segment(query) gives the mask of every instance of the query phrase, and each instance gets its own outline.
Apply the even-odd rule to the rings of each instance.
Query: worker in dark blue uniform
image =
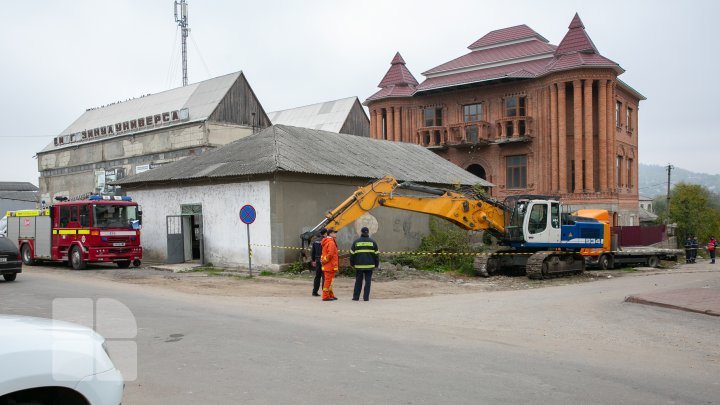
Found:
[[[369,300],[372,276],[373,270],[379,266],[379,261],[378,246],[376,242],[369,237],[369,230],[366,226],[361,229],[361,236],[353,242],[351,249],[350,264],[356,269],[356,279],[353,294],[353,300],[358,302],[364,279],[365,285],[363,291],[363,298],[365,302]]]
[[[312,296],[320,296],[320,294],[318,293],[320,286],[324,280],[324,274],[322,268],[321,258],[322,250],[321,243],[327,231],[324,227],[315,238],[312,244],[311,257],[311,263],[315,270],[316,271],[313,284]]]
[[[686,240],[684,245],[685,251],[686,260],[686,264],[688,264],[692,262],[692,237],[688,236]]]
[[[699,245],[699,243],[697,237],[698,236],[694,236],[692,240],[691,247],[691,258],[690,263],[696,263],[696,261]]]

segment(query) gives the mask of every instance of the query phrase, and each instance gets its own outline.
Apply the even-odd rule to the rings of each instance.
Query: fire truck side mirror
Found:
[[[142,225],[142,210],[138,210],[138,220],[140,225]]]

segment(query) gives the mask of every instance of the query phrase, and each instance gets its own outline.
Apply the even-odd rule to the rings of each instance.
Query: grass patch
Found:
[[[208,274],[209,275],[216,275],[220,273],[224,272],[224,269],[211,266],[202,266],[200,267],[194,268],[190,271],[193,272],[204,272]]]
[[[273,272],[269,271],[265,270],[267,271],[261,271],[259,275],[269,277],[269,276],[273,276],[276,274]]]

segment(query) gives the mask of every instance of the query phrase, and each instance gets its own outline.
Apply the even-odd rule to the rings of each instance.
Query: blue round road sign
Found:
[[[251,205],[244,205],[240,210],[239,215],[242,222],[246,224],[250,224],[254,222],[256,218],[256,212],[253,206]]]

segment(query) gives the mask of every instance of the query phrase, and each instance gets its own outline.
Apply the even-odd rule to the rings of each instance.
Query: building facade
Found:
[[[276,270],[281,266],[299,260],[301,235],[317,226],[329,211],[336,207],[368,182],[390,175],[400,182],[407,181],[448,188],[458,185],[491,187],[492,185],[417,145],[388,142],[362,137],[291,126],[274,125],[253,135],[198,156],[180,160],[150,171],[116,181],[143,207],[142,242],[146,259],[168,261],[177,256],[171,249],[175,240],[183,241],[178,249],[180,261],[199,260],[226,267],[246,267],[248,263],[248,235],[252,244],[252,268]],[[404,251],[416,249],[429,231],[429,215],[398,209],[379,207],[365,213],[351,225],[340,230],[337,240],[342,250],[349,248],[363,226],[367,226],[384,251]],[[244,205],[252,205],[257,213],[255,220],[248,228],[240,221],[239,212]],[[317,151],[323,151],[323,159],[317,159]],[[409,191],[397,190],[397,195]]]
[[[109,184],[128,175],[140,173],[183,158],[201,154],[208,150],[242,138],[270,125],[270,121],[242,72],[241,71],[182,87],[88,110],[41,151],[37,153],[41,199],[49,203],[56,196],[76,197],[92,193],[119,193],[123,191]]]
[[[610,211],[614,225],[638,225],[638,108],[643,96],[617,78],[624,71],[618,64],[599,54],[577,13],[560,45],[555,46],[525,24],[490,32],[469,46],[470,53],[424,72],[425,79],[421,84],[413,77],[399,53],[393,59],[389,70],[379,85],[380,90],[364,101],[371,115],[371,137],[423,145],[451,162],[497,185],[491,193],[497,198],[523,194],[537,194],[559,197],[569,211],[581,208],[598,208]]]

